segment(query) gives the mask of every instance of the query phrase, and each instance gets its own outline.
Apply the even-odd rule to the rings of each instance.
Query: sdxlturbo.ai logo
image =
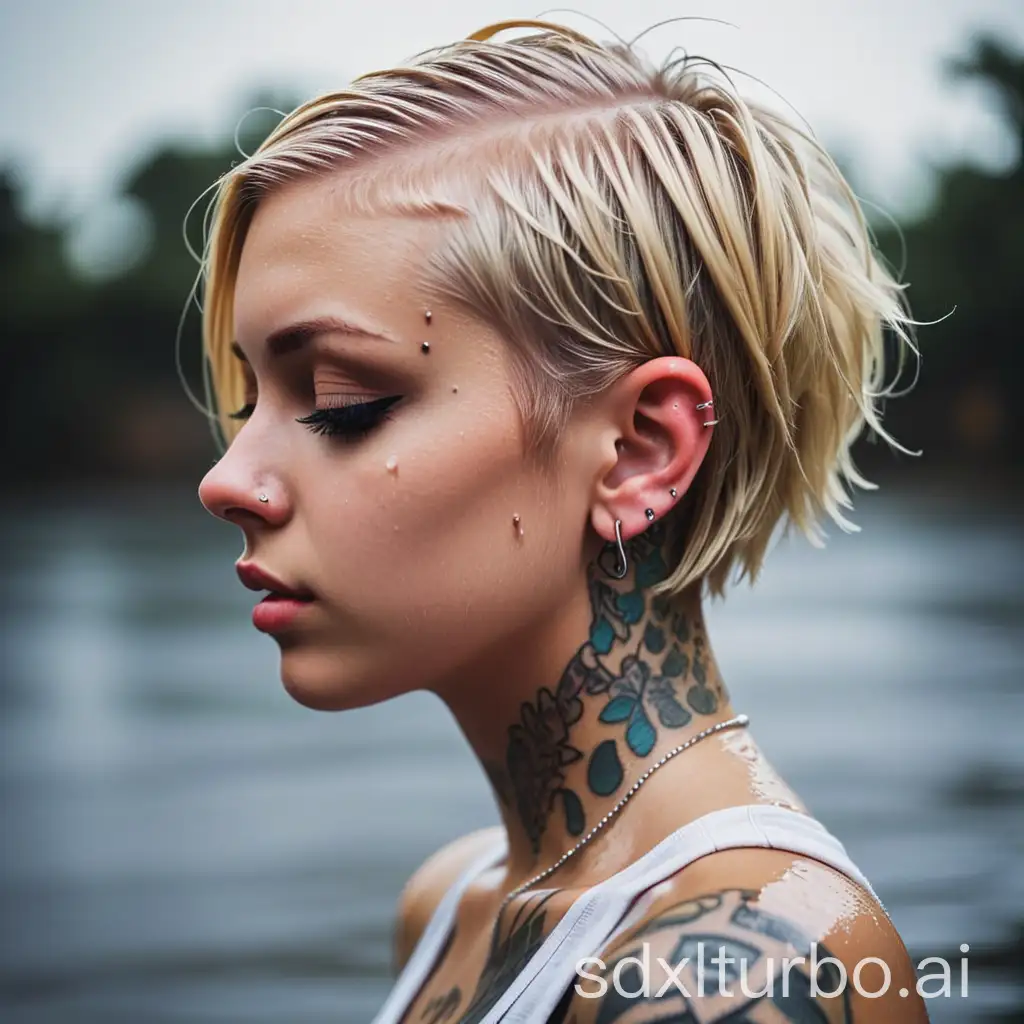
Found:
[[[736,943],[725,945],[694,938],[681,942],[678,951],[684,955],[673,964],[661,956],[652,957],[650,944],[644,941],[638,955],[629,955],[616,959],[608,979],[609,967],[600,957],[587,957],[577,961],[575,992],[583,998],[603,998],[611,988],[622,998],[664,999],[677,993],[688,999],[694,997],[761,999],[800,994],[829,1000],[843,994],[850,985],[862,998],[880,998],[890,990],[893,975],[887,963],[879,957],[861,958],[848,973],[845,963],[830,955],[820,955],[817,942],[810,943],[808,956],[772,958]],[[961,958],[957,969],[941,957],[926,957],[917,964],[916,993],[925,1000],[954,995],[954,980],[959,982],[959,997],[968,997],[968,958]],[[906,999],[911,993],[903,986],[898,994]],[[970,951],[967,943],[960,945],[961,954]]]

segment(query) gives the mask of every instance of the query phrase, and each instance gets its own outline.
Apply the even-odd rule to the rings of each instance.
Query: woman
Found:
[[[721,595],[730,573],[756,578],[774,528],[788,522],[813,536],[822,515],[842,524],[846,482],[866,485],[850,461],[849,446],[864,425],[885,437],[876,406],[883,389],[883,330],[909,345],[899,288],[875,259],[857,204],[835,166],[813,140],[773,114],[744,102],[707,62],[684,59],[653,69],[627,45],[604,46],[558,25],[508,21],[300,107],[219,184],[205,260],[204,333],[214,420],[231,445],[199,487],[206,508],[244,530],[241,582],[267,594],[252,618],[280,643],[282,681],[294,699],[314,709],[351,709],[424,687],[445,700],[492,781],[503,824],[462,837],[428,859],[401,898],[396,945],[402,971],[381,1021],[925,1021],[906,951],[864,876],[770,766],[730,702],[701,615],[704,595]]]

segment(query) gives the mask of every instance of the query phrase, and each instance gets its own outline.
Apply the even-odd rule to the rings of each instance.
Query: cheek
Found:
[[[399,433],[336,478],[308,518],[320,587],[337,616],[338,642],[361,648],[380,668],[404,675],[402,664],[414,665],[419,685],[512,632],[564,596],[565,588],[575,580],[586,509],[570,510],[554,491],[552,482],[524,465],[516,422],[485,417],[474,429],[464,429],[466,417],[458,417],[462,429],[439,430],[432,439],[421,434]],[[397,472],[386,469],[391,455],[397,460]],[[513,516],[520,515],[522,537],[514,526]]]

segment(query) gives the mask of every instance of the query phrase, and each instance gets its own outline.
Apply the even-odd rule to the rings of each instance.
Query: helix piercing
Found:
[[[610,578],[621,579],[626,576],[628,569],[628,565],[626,555],[621,536],[621,520],[615,519],[615,529],[617,549],[619,563],[615,572],[610,572],[605,569],[603,570]]]
[[[258,497],[258,500],[262,503],[269,503],[269,498],[265,493],[261,493]]]
[[[720,422],[719,418],[713,420],[704,422],[702,426],[706,427],[714,425]]]
[[[713,399],[696,405],[696,410],[702,410],[706,408],[710,407],[714,404]]]

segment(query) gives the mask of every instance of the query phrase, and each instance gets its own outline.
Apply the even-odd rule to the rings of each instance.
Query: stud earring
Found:
[[[677,495],[677,491],[674,487],[669,489],[670,496],[671,495],[674,499]]]
[[[649,522],[655,520],[655,514],[654,509],[648,508],[645,510],[645,514]]]
[[[269,498],[265,493],[261,493],[258,497],[258,500],[262,503],[269,503]]]

